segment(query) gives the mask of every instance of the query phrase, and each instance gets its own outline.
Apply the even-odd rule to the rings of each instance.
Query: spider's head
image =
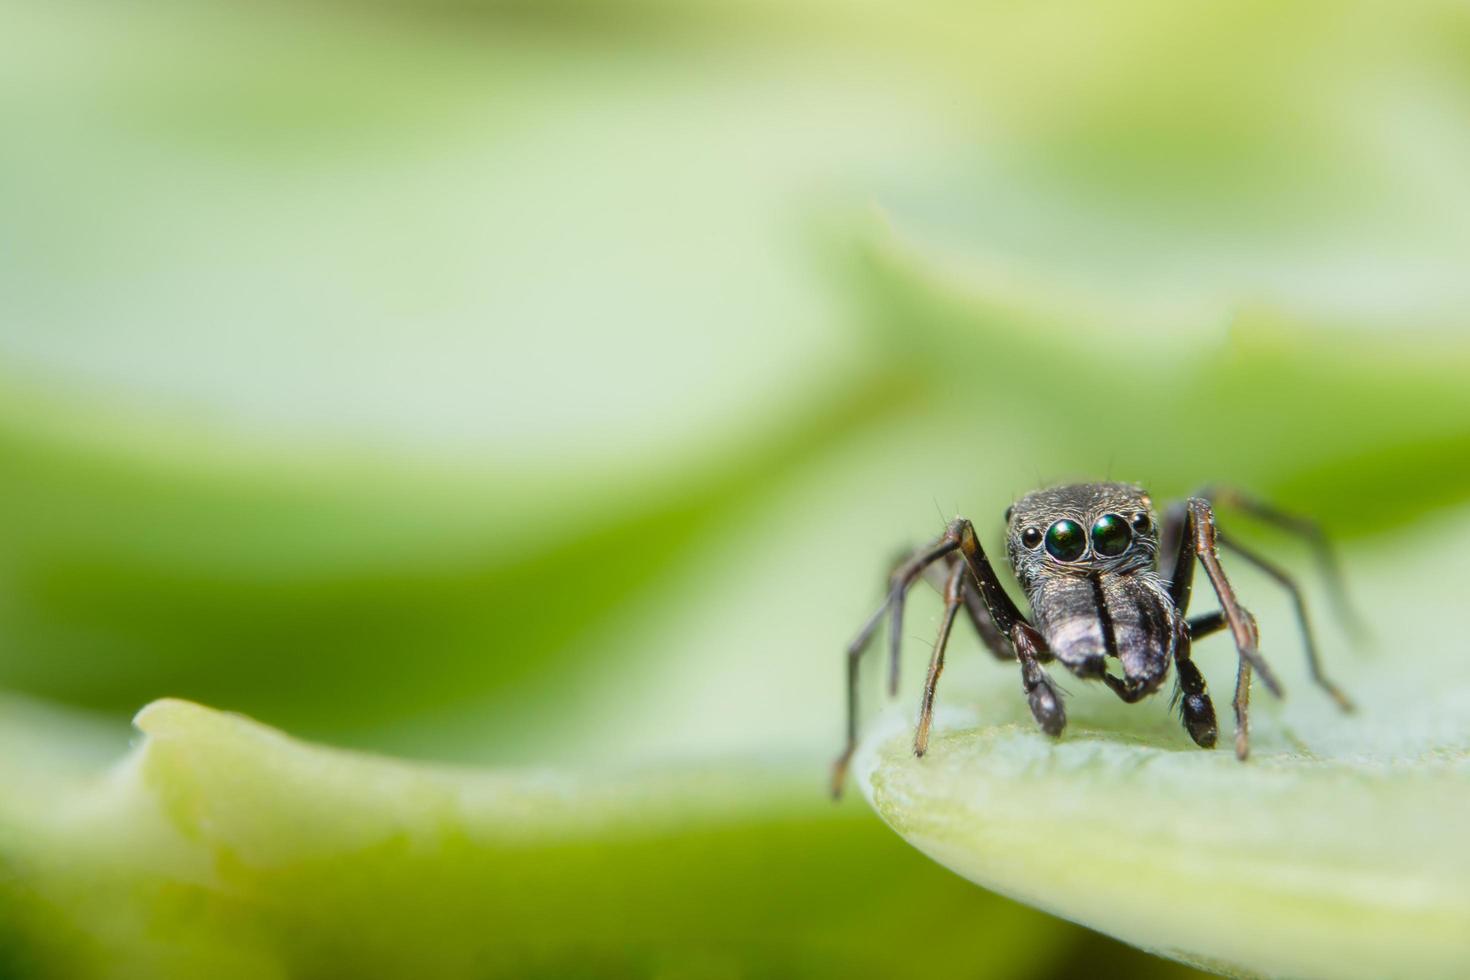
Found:
[[[1095,483],[1056,487],[1032,492],[1007,510],[1007,553],[1022,585],[1028,587],[1041,575],[1125,571],[1155,565],[1158,543],[1157,524],[1149,495],[1139,486],[1116,483]]]

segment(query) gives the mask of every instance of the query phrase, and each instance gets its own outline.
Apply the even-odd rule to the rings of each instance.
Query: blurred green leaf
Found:
[[[1470,498],[1470,353],[1462,331],[1401,324],[1393,331],[1314,320],[1257,307],[1226,310],[1215,332],[1172,314],[1154,326],[1173,328],[1165,338],[1128,323],[1133,311],[1094,296],[1052,295],[1042,288],[1006,288],[994,277],[896,233],[880,232],[864,239],[851,275],[866,296],[871,333],[890,363],[908,369],[916,386],[928,391],[933,415],[1002,422],[1013,441],[1027,449],[1043,482],[1109,473],[1144,482],[1158,495],[1179,497],[1207,483],[1236,483],[1318,517],[1343,537],[1405,525],[1434,509]]]
[[[12,651],[48,651],[44,657],[5,657],[0,671],[11,685],[78,705],[114,709],[167,692],[220,701],[339,739],[378,738],[393,720],[503,693],[523,711],[536,709],[538,679],[552,679],[592,654],[596,624],[646,590],[723,517],[759,498],[785,471],[906,397],[901,387],[880,381],[794,401],[781,432],[723,441],[671,471],[560,486],[518,486],[513,478],[452,466],[395,468],[395,460],[345,454],[301,460],[284,447],[236,441],[224,452],[202,435],[134,415],[76,408],[14,388],[0,397],[0,448],[13,467],[0,489],[5,534],[0,559],[9,587],[0,635]],[[481,754],[485,743],[436,746],[440,758]]]
[[[1447,0],[1388,7],[1258,3],[1212,9],[1166,3],[956,4],[459,0],[267,6],[153,0],[136,5],[22,3],[0,11],[0,362],[0,679],[20,689],[117,715],[161,694],[243,709],[308,736],[451,759],[646,761],[647,774],[542,778],[423,769],[310,748],[235,718],[169,702],[142,716],[150,735],[124,764],[98,776],[118,734],[13,706],[0,715],[0,972],[39,974],[690,974],[1098,973],[1099,953],[1075,932],[964,887],[847,811],[817,806],[818,762],[839,732],[841,645],[877,595],[888,558],[958,510],[992,525],[1010,497],[1051,479],[1112,473],[1167,495],[1230,480],[1322,517],[1350,544],[1354,571],[1381,557],[1371,589],[1380,636],[1442,652],[1459,597],[1424,584],[1417,552],[1382,553],[1383,539],[1470,497],[1464,314],[1470,308],[1466,10]],[[1437,654],[1430,696],[1418,672],[1376,664],[1347,672],[1369,721],[1323,718],[1296,676],[1286,712],[1259,705],[1261,764],[1246,774],[1192,751],[1162,772],[1164,815],[1196,773],[1251,795],[1255,771],[1283,780],[1281,818],[1300,831],[1313,793],[1443,833],[1438,816],[1407,812],[1462,755],[1462,674]],[[1183,744],[1157,704],[1124,714],[1079,691],[1070,751],[1092,745],[1108,778],[1085,786],[1090,799],[1126,815],[1150,791],[1125,770]],[[1071,872],[1036,855],[1045,888],[1017,894],[1179,955],[1277,963],[1157,908],[1168,942],[1134,934],[1141,908],[1121,893],[1096,916],[1055,897]],[[861,260],[823,281],[812,243],[871,202],[894,231],[857,235]],[[1311,870],[1353,888],[1357,821],[1347,818]],[[1020,729],[973,738],[985,762],[1054,750]],[[1237,898],[1248,888],[1206,847],[1198,894]],[[985,719],[1015,719],[1014,681],[988,664]],[[1276,645],[1285,620],[1247,575],[1242,590]],[[1302,963],[1318,963],[1319,891],[1305,898]],[[1282,757],[1298,714],[1317,763]],[[1365,781],[1377,766],[1408,788],[1385,803]],[[1065,812],[1071,778],[1026,787]],[[1078,899],[1107,888],[1079,870]]]
[[[103,771],[88,761],[109,738],[66,719],[11,701],[0,724],[0,773],[10,791],[0,797],[0,914],[5,966],[29,976],[294,976],[889,976],[908,971],[977,977],[1043,977],[1076,955],[1143,963],[1121,949],[1100,950],[1084,934],[1047,917],[981,893],[913,856],[854,810],[831,808],[803,773],[716,768],[592,774],[500,773],[415,766],[306,745],[242,718],[174,700],[150,705],[136,719],[145,735],[127,759]]]

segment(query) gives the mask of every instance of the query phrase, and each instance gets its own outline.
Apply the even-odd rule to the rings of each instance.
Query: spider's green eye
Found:
[[[1092,527],[1091,536],[1093,549],[1096,554],[1102,557],[1115,557],[1124,553],[1132,542],[1132,531],[1127,520],[1118,514],[1105,514],[1097,519]]]
[[[1051,556],[1059,561],[1070,562],[1077,560],[1086,552],[1087,543],[1083,528],[1075,522],[1067,519],[1062,519],[1055,522],[1045,534],[1046,550]]]

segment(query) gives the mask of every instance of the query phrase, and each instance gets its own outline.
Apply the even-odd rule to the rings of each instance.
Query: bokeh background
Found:
[[[1190,971],[979,890],[908,849],[856,800],[827,801],[825,767],[841,739],[842,647],[877,599],[891,558],[964,513],[992,540],[1013,497],[1062,478],[1140,480],[1164,498],[1216,480],[1234,482],[1324,519],[1357,567],[1415,528],[1464,543],[1455,508],[1470,492],[1470,16],[1460,3],[921,3],[613,0],[246,3],[12,0],[0,12],[0,667],[10,763],[90,778],[126,752],[133,712],[163,696],[239,712],[307,740],[390,755],[470,780],[550,769],[572,781],[654,780],[647,813],[534,855],[444,852],[425,864],[366,848],[314,866],[320,892],[292,880],[312,848],[264,873],[239,854],[197,876],[149,866],[152,844],[11,800],[0,837],[1,964],[17,975],[367,975],[691,975],[1186,976]],[[958,636],[945,692],[1017,685]],[[924,596],[909,619],[910,668],[923,666],[938,604]],[[1286,611],[1261,578],[1241,574],[1253,609]],[[1323,611],[1328,656],[1362,663]],[[686,813],[679,784],[724,787]],[[1220,649],[1204,667],[1225,688],[1231,661]]]

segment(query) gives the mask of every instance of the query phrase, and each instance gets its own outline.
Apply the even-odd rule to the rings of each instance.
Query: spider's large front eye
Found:
[[[1067,519],[1063,519],[1055,522],[1047,531],[1045,537],[1046,550],[1055,559],[1065,562],[1077,561],[1086,551],[1087,543],[1083,528],[1075,522]]]
[[[1132,543],[1132,530],[1127,520],[1118,514],[1105,514],[1097,519],[1091,530],[1091,539],[1094,552],[1101,557],[1115,557],[1124,553]]]

